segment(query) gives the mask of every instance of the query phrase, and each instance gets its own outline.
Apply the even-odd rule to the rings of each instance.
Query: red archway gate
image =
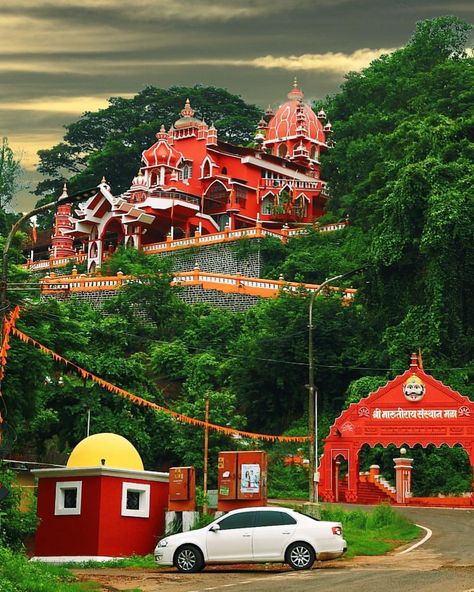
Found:
[[[356,404],[352,404],[336,419],[325,442],[320,464],[320,479],[319,494],[325,501],[358,502],[359,466],[359,454],[362,446],[366,444],[372,447],[378,445],[386,446],[393,444],[399,447],[405,444],[411,447],[417,444],[425,447],[431,444],[436,446],[447,445],[451,447],[461,445],[469,456],[473,474],[471,490],[474,492],[474,402],[435,379],[419,366],[416,354],[412,354],[409,369],[381,388],[362,399]],[[343,500],[338,500],[337,464],[340,458],[346,459],[348,466],[348,481]],[[474,493],[470,494],[470,503],[474,506]]]

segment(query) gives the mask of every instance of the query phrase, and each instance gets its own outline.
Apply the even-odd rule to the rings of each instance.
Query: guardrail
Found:
[[[196,268],[189,272],[182,272],[174,274],[172,285],[179,286],[198,286],[207,289],[243,294],[265,298],[273,298],[284,292],[304,295],[319,289],[319,285],[287,282],[282,279],[277,280],[253,278],[237,275],[219,274],[204,272]],[[70,276],[47,276],[40,281],[40,288],[43,295],[62,293],[69,294],[94,291],[117,290],[124,285],[140,281],[133,277],[119,273],[115,276],[91,276],[74,274]],[[354,298],[357,290],[350,288],[328,287],[326,291],[330,293],[337,292],[341,293],[343,300],[347,303]]]

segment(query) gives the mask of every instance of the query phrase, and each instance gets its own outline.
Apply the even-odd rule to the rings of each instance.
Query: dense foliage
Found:
[[[340,93],[328,101],[327,108],[334,122],[336,145],[324,162],[324,176],[330,179],[333,197],[330,209],[348,214],[357,232],[354,242],[350,236],[344,247],[347,252],[363,252],[372,266],[371,283],[365,292],[367,305],[373,324],[385,345],[390,364],[402,365],[408,349],[421,347],[430,363],[441,365],[467,366],[472,376],[473,309],[467,304],[474,289],[474,160],[474,59],[465,55],[464,48],[472,27],[454,16],[420,22],[407,46],[375,61],[362,72],[348,75]]]
[[[2,547],[8,547],[15,550],[19,550],[23,548],[24,541],[29,537],[34,534],[37,525],[36,510],[36,504],[32,491],[22,490],[16,483],[14,472],[9,470],[0,462],[0,483],[8,493],[6,497],[1,501],[0,508],[0,552]],[[23,509],[19,510],[23,503]]]
[[[360,73],[349,73],[340,93],[328,99],[326,107],[334,124],[336,146],[324,160],[324,177],[330,179],[332,194],[328,214],[333,220],[348,214],[352,225],[335,234],[312,233],[284,244],[264,240],[261,248],[267,262],[265,276],[314,282],[366,265],[368,270],[346,281],[359,290],[352,306],[342,306],[338,294],[316,298],[314,309],[314,359],[318,394],[320,446],[335,416],[350,403],[360,399],[406,368],[410,352],[422,349],[426,370],[463,394],[474,397],[473,312],[470,296],[473,292],[474,164],[474,88],[473,59],[462,53],[470,26],[450,16],[420,23],[408,46],[377,60]],[[19,326],[47,346],[98,375],[145,398],[203,420],[205,400],[210,399],[210,422],[259,432],[307,434],[308,330],[308,298],[283,292],[279,299],[263,301],[243,315],[206,306],[186,306],[169,285],[170,269],[163,261],[132,251],[118,251],[108,262],[106,271],[139,274],[144,280],[125,288],[102,314],[76,302],[37,302],[33,292],[12,292],[8,299],[24,303]],[[13,339],[3,390],[10,424],[17,429],[18,446],[43,455],[66,453],[85,436],[89,410],[92,432],[115,431],[135,443],[149,469],[165,468],[175,463],[202,466],[202,431],[128,402],[85,381],[25,344]],[[162,120],[169,124],[176,116],[176,108],[188,95],[199,114],[228,130],[239,128],[240,136],[227,139],[246,142],[257,111],[218,89],[196,88],[146,89],[130,100],[112,99],[108,109],[88,114],[69,127],[63,144],[41,154],[42,170],[55,184],[65,172],[74,174],[77,187],[95,183],[104,172],[114,184],[125,187],[139,164],[132,159],[147,145]],[[463,492],[470,489],[470,472],[465,450],[414,450],[416,494]],[[304,472],[282,464],[283,455],[297,453],[296,446],[269,445],[274,470],[272,491],[293,491],[304,483]],[[210,474],[213,480],[218,449],[263,445],[210,433]],[[394,449],[363,451],[361,471],[376,461],[390,477]],[[244,240],[235,250],[242,257],[254,247]]]

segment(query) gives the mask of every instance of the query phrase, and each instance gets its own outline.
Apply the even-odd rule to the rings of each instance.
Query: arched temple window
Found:
[[[272,195],[268,195],[262,200],[261,205],[261,213],[265,215],[270,215],[273,213],[274,201],[274,196]]]

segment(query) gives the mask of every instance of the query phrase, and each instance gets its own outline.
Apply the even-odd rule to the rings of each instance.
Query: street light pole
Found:
[[[311,292],[310,299],[308,317],[308,429],[310,438],[309,445],[309,476],[308,481],[309,497],[309,501],[319,503],[319,497],[318,486],[319,482],[318,461],[318,395],[314,379],[313,338],[313,306],[315,298],[324,288],[330,284],[353,275],[366,269],[362,267],[327,279],[313,291]]]
[[[205,399],[205,418],[204,441],[204,464],[203,487],[203,513],[207,515],[208,507],[208,457],[209,435],[209,429],[208,425],[209,419],[209,396],[210,395],[206,394]]]
[[[0,283],[0,303],[2,314],[5,314],[7,306],[8,267],[8,254],[13,239],[16,233],[24,222],[36,215],[47,211],[55,207],[68,203],[82,201],[91,197],[98,191],[96,187],[69,196],[61,197],[57,200],[48,203],[38,207],[27,213],[23,214],[21,218],[13,225],[6,239],[3,250],[2,257],[2,265]]]

